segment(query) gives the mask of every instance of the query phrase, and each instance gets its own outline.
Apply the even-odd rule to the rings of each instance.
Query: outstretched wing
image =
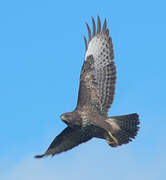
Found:
[[[89,133],[86,133],[79,128],[78,127],[74,128],[72,128],[68,126],[68,127],[63,130],[53,141],[50,145],[46,152],[44,154],[35,156],[35,158],[41,158],[45,156],[51,155],[54,156],[54,155],[71,149],[78,145],[87,141],[91,139],[92,137],[87,134]]]
[[[116,69],[115,65],[113,61],[114,55],[113,50],[113,46],[111,37],[109,35],[109,31],[107,28],[107,23],[105,18],[104,24],[102,30],[101,29],[101,24],[100,19],[98,16],[97,31],[96,30],[95,20],[94,22],[93,16],[92,18],[93,30],[92,35],[89,27],[87,23],[86,25],[87,25],[89,40],[88,45],[85,36],[84,38],[85,42],[86,50],[85,58],[81,73],[80,82],[79,94],[78,99],[77,108],[90,107],[92,111],[95,111],[99,113],[104,116],[107,116],[108,111],[113,101],[115,91],[116,75]]]

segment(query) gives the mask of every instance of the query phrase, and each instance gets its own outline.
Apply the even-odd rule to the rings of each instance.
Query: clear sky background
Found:
[[[0,1],[0,148],[0,180],[45,180],[53,179],[57,180],[76,179],[84,180],[89,179],[99,180],[104,179],[142,180],[146,179],[155,180],[165,180],[166,163],[166,115],[166,38],[166,2],[158,0],[120,1],[106,0],[100,1],[96,0],[70,1],[17,0]],[[100,15],[102,22],[107,18],[109,30],[113,40],[117,70],[117,82],[115,100],[109,115],[118,115],[136,112],[140,114],[141,128],[139,134],[132,143],[116,148],[110,148],[104,140],[94,139],[70,151],[59,155],[38,160],[32,157],[37,154],[43,153],[56,135],[62,131],[66,126],[59,118],[61,113],[71,111],[75,108],[78,92],[80,70],[83,62],[85,51],[83,36],[88,34],[84,22],[88,22],[91,26],[91,16],[96,17]]]

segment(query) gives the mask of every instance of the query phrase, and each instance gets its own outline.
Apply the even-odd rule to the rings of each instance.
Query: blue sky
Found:
[[[95,1],[55,1],[51,0],[45,1],[18,1],[20,0],[10,1],[0,1],[0,120],[1,124],[0,129],[0,140],[1,144],[0,153],[0,179],[7,180],[34,180],[55,179],[59,180],[70,179],[109,179],[113,178],[127,180],[139,179],[163,180],[165,176],[166,147],[165,134],[165,130],[166,122],[165,118],[166,96],[166,52],[165,48],[166,36],[166,14],[165,9],[166,3],[163,1],[145,1],[141,0],[137,1],[109,1],[111,0]],[[126,114],[136,112],[140,114],[141,128],[138,136],[132,143],[116,148],[110,148],[105,141],[97,139],[91,141],[63,154],[58,155],[53,158],[50,157],[40,160],[33,159],[33,156],[44,152],[55,136],[59,133],[66,127],[59,117],[61,113],[71,111],[75,108],[78,91],[80,70],[83,62],[85,50],[83,39],[83,35],[87,35],[85,24],[87,21],[91,26],[91,16],[97,17],[99,14],[103,23],[104,17],[106,17],[114,45],[115,56],[115,60],[117,68],[117,81],[115,101],[108,115],[113,115]]]

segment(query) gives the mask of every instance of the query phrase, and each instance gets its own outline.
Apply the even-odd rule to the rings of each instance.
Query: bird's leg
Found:
[[[114,145],[115,144],[113,140],[112,142],[108,136],[107,135],[106,140],[109,145]]]
[[[115,138],[109,130],[108,133],[115,143],[118,144],[118,141],[116,137]],[[106,141],[110,144],[113,144],[108,140]]]

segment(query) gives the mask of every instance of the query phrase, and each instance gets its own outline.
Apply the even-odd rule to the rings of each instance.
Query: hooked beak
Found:
[[[61,117],[62,121],[64,121],[67,125],[69,123],[67,117],[66,119],[65,115],[61,115]]]
[[[65,120],[65,116],[63,115],[61,115],[61,119],[64,120]]]

